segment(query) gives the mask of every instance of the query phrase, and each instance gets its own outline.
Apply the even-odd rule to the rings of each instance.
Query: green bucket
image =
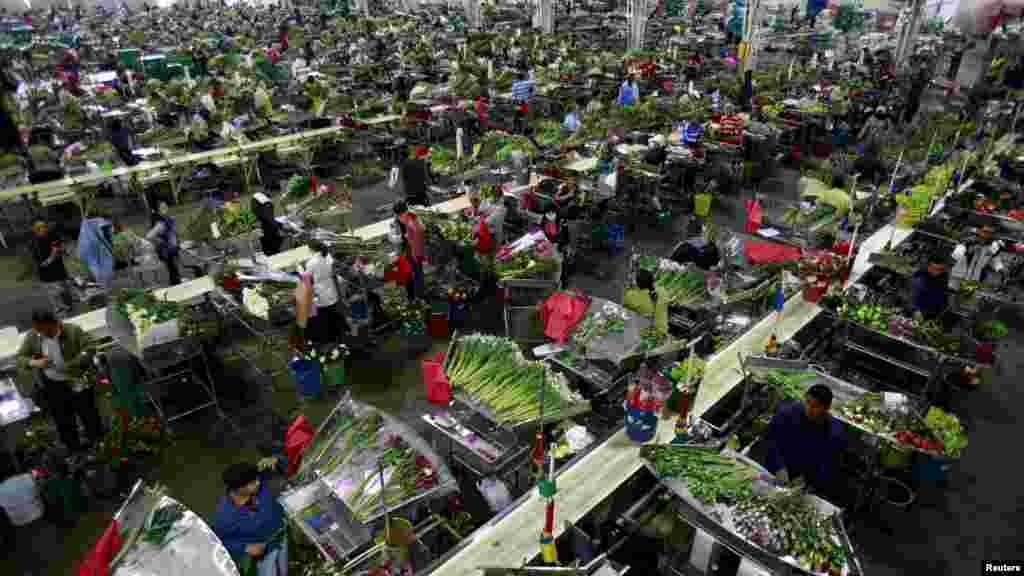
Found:
[[[340,388],[345,385],[346,377],[346,371],[344,363],[340,363],[326,367],[324,379],[324,385],[329,388]]]
[[[694,210],[696,215],[700,217],[707,217],[710,212],[713,197],[709,194],[696,194],[694,197],[695,208]]]
[[[471,248],[467,248],[463,254],[460,264],[460,271],[464,274],[472,278],[475,278],[479,276],[481,271],[480,262],[473,250]]]

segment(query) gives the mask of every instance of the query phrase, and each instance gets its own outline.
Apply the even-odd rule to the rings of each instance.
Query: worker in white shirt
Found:
[[[954,265],[949,278],[949,287],[953,290],[959,290],[962,281],[972,282],[997,287],[1001,284],[1002,275],[1006,267],[1000,255],[1003,246],[1001,242],[994,239],[994,229],[992,225],[986,224],[975,229],[975,238],[967,244],[958,244],[954,250],[952,257]]]
[[[339,290],[333,267],[335,262],[324,244],[315,241],[310,243],[308,247],[314,255],[306,261],[305,271],[311,275],[317,312],[316,316],[312,318],[308,330],[309,339],[319,343],[335,341],[339,335],[347,331],[347,323],[338,306],[339,298]]]

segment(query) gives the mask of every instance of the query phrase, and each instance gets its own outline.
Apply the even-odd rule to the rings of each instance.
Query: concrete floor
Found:
[[[1017,479],[1011,442],[1021,430],[1012,410],[1024,403],[1024,393],[1018,388],[1016,376],[1024,366],[1024,358],[1015,354],[1024,344],[1020,319],[1014,319],[991,384],[956,399],[955,408],[966,417],[972,444],[950,474],[947,488],[921,492],[918,504],[906,511],[882,510],[878,519],[892,531],[891,536],[870,527],[859,530],[853,537],[867,561],[867,575],[876,576],[919,574],[962,576],[980,573],[982,561],[1020,559],[1024,485]],[[297,406],[292,385],[285,376],[276,379],[277,392],[260,394],[264,383],[245,376],[246,366],[229,364],[218,381],[228,413],[245,429],[240,437],[228,434],[206,413],[186,420],[176,430],[179,438],[147,477],[165,484],[171,494],[208,519],[221,492],[220,470],[231,461],[254,459],[282,436],[285,424],[298,412],[319,423],[333,405],[331,398]],[[446,346],[443,339],[416,343],[391,338],[370,358],[352,359],[349,375],[353,395],[412,422],[426,405],[419,374],[419,359]],[[45,520],[17,530],[15,543],[0,561],[0,574],[66,575],[101,532],[118,502],[91,502],[87,511],[73,528],[60,528]],[[618,299],[626,279],[627,259],[624,255],[609,259],[593,259],[595,271],[572,279],[571,284],[598,296]],[[27,310],[46,301],[29,287],[0,278],[0,325],[27,326]],[[664,255],[682,236],[686,219],[679,219],[667,230],[644,224],[627,236],[627,252],[633,245]],[[476,306],[471,324],[485,328],[498,326],[497,306]],[[389,200],[391,192],[379,187],[357,193],[357,201],[372,208]],[[236,399],[243,394],[249,398],[243,403]],[[358,220],[373,221],[364,213]]]

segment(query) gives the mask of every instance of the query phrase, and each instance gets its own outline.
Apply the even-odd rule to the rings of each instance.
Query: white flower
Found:
[[[339,352],[340,351],[336,350],[332,352],[331,357],[332,360],[337,360],[339,356]]]

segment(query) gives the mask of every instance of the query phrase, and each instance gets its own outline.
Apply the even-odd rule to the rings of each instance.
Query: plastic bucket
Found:
[[[618,253],[625,249],[625,229],[624,225],[618,224],[608,224],[608,248],[610,253]]]
[[[324,384],[329,388],[340,388],[345,385],[346,377],[346,372],[344,362],[340,362],[327,368],[324,373]]]
[[[656,413],[652,411],[647,411],[635,408],[630,408],[625,417],[625,426],[628,437],[635,442],[641,443],[649,441],[655,436],[658,421]]]
[[[943,457],[926,455],[916,459],[912,470],[912,476],[916,482],[937,482],[941,481],[945,478],[950,467],[951,460]]]
[[[297,392],[300,397],[306,397],[318,395],[321,391],[322,385],[322,375],[320,363],[309,360],[297,360],[290,363],[296,386]]]
[[[41,518],[44,513],[44,507],[36,488],[35,482],[31,474],[22,474],[10,478],[0,484],[0,505],[5,511],[12,524],[17,527],[27,525]]]
[[[696,215],[700,217],[707,217],[710,212],[712,201],[712,195],[708,194],[696,194],[694,197],[694,210]]]
[[[434,310],[431,315],[428,327],[428,332],[431,337],[438,338],[443,338],[449,336],[449,314],[447,310],[441,311]]]
[[[457,325],[464,322],[466,313],[467,304],[463,301],[453,301],[449,300],[448,317],[450,325]]]

